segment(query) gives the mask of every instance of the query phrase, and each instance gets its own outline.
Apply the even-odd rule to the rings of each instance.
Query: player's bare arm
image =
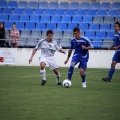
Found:
[[[64,64],[68,64],[67,63],[72,53],[72,50],[69,50],[68,53],[67,59],[64,63]]]
[[[29,60],[29,65],[32,61],[32,59],[35,54],[37,50],[38,49],[33,49],[32,55],[31,56]]]
[[[66,52],[62,49],[60,49],[59,52],[62,53],[66,54]]]
[[[92,47],[91,46],[85,47],[87,46],[82,45],[82,49],[90,50]]]

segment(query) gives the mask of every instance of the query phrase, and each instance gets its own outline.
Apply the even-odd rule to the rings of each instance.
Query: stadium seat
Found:
[[[46,22],[46,23],[50,22],[50,16],[46,15],[48,16],[41,16],[40,22]]]
[[[57,23],[61,22],[61,17],[59,16],[52,16],[51,19],[51,23]]]
[[[116,16],[114,17],[118,16],[118,10],[109,10],[108,12],[108,16]]]
[[[110,2],[102,2],[101,5],[101,9],[108,10],[110,9]]]
[[[83,16],[83,23],[92,23],[92,16]]]
[[[112,31],[107,31],[106,39],[111,39],[112,41],[114,33],[113,31]]]
[[[87,11],[87,15],[92,16],[96,16],[96,10],[88,9]]]
[[[73,16],[75,15],[75,10],[71,9],[67,9],[66,12],[66,14],[64,15]]]
[[[4,13],[3,12],[2,8],[0,8],[0,14]]]
[[[89,30],[92,31],[99,31],[99,24],[97,24],[91,23],[89,27]]]
[[[23,14],[23,9],[21,8],[14,8],[14,10],[13,14],[15,14],[19,15]]]
[[[48,8],[48,2],[44,1],[46,2],[41,2],[43,1],[39,2],[39,8],[45,9]]]
[[[79,25],[80,31],[87,31],[88,29],[88,23],[80,23]]]
[[[30,30],[21,30],[21,35],[19,36],[26,38],[30,38]]]
[[[36,30],[45,30],[46,28],[46,24],[44,22],[40,23],[38,22],[36,25]]]
[[[86,9],[84,10],[90,9],[90,3],[88,2],[82,2],[80,5],[80,9]]]
[[[114,29],[114,24],[110,24],[110,31],[112,31],[113,33]]]
[[[38,8],[38,2],[34,1],[30,1],[29,4],[29,8]]]
[[[95,32],[93,31],[86,31],[85,33],[85,37],[86,37],[91,40],[93,40],[95,37]]]
[[[47,15],[51,16],[55,14],[54,9],[46,9],[45,11],[45,15]]]
[[[17,8],[18,6],[17,1],[9,1],[8,3],[8,7],[11,8]]]
[[[114,17],[110,16],[106,16],[104,19],[104,23],[109,23],[113,24],[114,22]]]
[[[120,2],[113,2],[112,5],[112,7],[110,8],[120,10]]]
[[[100,8],[100,3],[98,2],[92,2],[91,5],[91,9],[99,10]]]
[[[82,23],[82,16],[74,16],[72,19],[72,23]]]
[[[49,9],[58,9],[58,2],[50,2],[49,5]]]
[[[42,30],[41,36],[41,40],[42,39],[46,38],[46,30]]]
[[[113,45],[113,41],[110,39],[107,40],[107,39],[103,41],[102,49],[103,48],[109,48]]]
[[[64,9],[65,10],[69,9],[69,2],[60,2],[59,7],[60,9]]]
[[[13,22],[6,22],[4,23],[5,29],[10,30],[12,29]]]
[[[57,28],[57,30],[66,31],[67,29],[67,24],[65,23],[58,23]]]
[[[28,5],[27,1],[19,1],[18,6],[20,8],[27,8],[28,6]]]
[[[96,41],[93,40],[92,43],[93,47],[99,49],[97,48],[102,48],[103,44],[102,45],[102,40],[98,38],[98,40]],[[96,40],[96,39],[95,38],[95,40]]]
[[[38,8],[34,10],[34,14],[40,15],[44,15],[44,9],[40,9]]]
[[[56,30],[52,32],[54,32],[54,34],[53,38],[56,39],[62,39],[63,37],[62,31],[60,30]]]
[[[70,38],[62,38],[62,40],[60,40],[60,45],[64,48],[69,48],[70,44]]]
[[[80,10],[76,10],[76,15],[82,16],[86,15],[86,10],[78,9]]]
[[[97,31],[96,33],[95,40],[100,39],[105,39],[106,37],[106,32],[104,31]]]
[[[80,35],[83,36],[85,35],[84,31],[80,31]]]
[[[101,16],[95,16],[93,19],[93,23],[103,23],[103,17]]]
[[[39,30],[32,30],[31,34],[31,38],[34,38],[41,39],[41,31]]]
[[[0,22],[4,22],[8,21],[8,15],[0,15]]]
[[[115,18],[115,22],[118,21],[120,22],[120,16],[116,16]]]
[[[60,16],[64,16],[65,14],[65,13],[64,9],[56,9],[55,14],[56,15]]]
[[[56,23],[47,23],[46,30],[52,29],[50,30],[56,30]]]
[[[74,27],[78,27],[77,23],[68,23],[68,27],[67,30],[69,31],[73,31]]]
[[[12,14],[12,8],[4,8],[3,10],[3,14],[9,14],[7,15]]]
[[[16,22],[15,25],[16,23],[16,28],[19,30],[24,30],[25,28],[24,22]]]
[[[110,31],[110,24],[100,24],[100,31]]]
[[[26,22],[25,30],[34,30],[35,28],[35,23],[33,22]]]
[[[72,40],[73,36],[73,31],[64,31],[63,36],[63,38],[69,38],[70,39],[71,38]]]
[[[80,8],[79,2],[71,2],[69,8],[69,9],[73,9],[76,10]]]
[[[27,47],[35,47],[37,44],[37,38],[32,39],[34,38],[27,38],[27,41],[25,45]]]
[[[0,1],[0,8],[6,8],[7,6],[7,1]]]
[[[22,22],[29,22],[29,15],[20,15],[20,17],[19,21]]]
[[[19,21],[19,16],[17,15],[10,15],[9,17],[9,21],[14,22],[12,21],[17,22]]]
[[[40,19],[39,15],[31,15],[30,18],[30,22],[39,22],[40,20]]]
[[[24,14],[31,15],[33,14],[33,9],[29,8],[25,8],[24,10]]]
[[[19,42],[18,44],[20,47],[24,47],[26,44],[26,38],[24,37],[20,37],[18,38]]]
[[[102,16],[103,17],[107,16],[107,10],[101,9],[102,10],[98,10],[97,15],[98,16]]]
[[[71,16],[62,16],[61,23],[71,23]]]

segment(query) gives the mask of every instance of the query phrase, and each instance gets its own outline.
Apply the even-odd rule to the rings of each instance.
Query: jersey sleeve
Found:
[[[88,39],[86,39],[87,43],[86,41],[86,47],[92,47],[93,49],[93,45],[92,45],[90,40]]]
[[[41,48],[41,44],[43,41],[44,40],[39,40],[39,41],[34,49],[38,49],[37,50]]]

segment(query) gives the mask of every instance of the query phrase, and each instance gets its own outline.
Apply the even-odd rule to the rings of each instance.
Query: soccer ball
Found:
[[[63,81],[63,85],[65,88],[69,88],[71,85],[72,84],[70,80],[66,79]]]

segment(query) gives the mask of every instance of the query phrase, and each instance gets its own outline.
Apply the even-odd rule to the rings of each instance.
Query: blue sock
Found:
[[[111,80],[113,75],[115,71],[115,67],[111,67],[109,71],[108,78],[110,80]]]
[[[83,74],[82,76],[81,74],[82,82],[82,83],[86,81],[85,79],[86,75],[87,74]]]
[[[68,80],[71,80],[74,69],[74,65],[71,64],[68,71]]]

